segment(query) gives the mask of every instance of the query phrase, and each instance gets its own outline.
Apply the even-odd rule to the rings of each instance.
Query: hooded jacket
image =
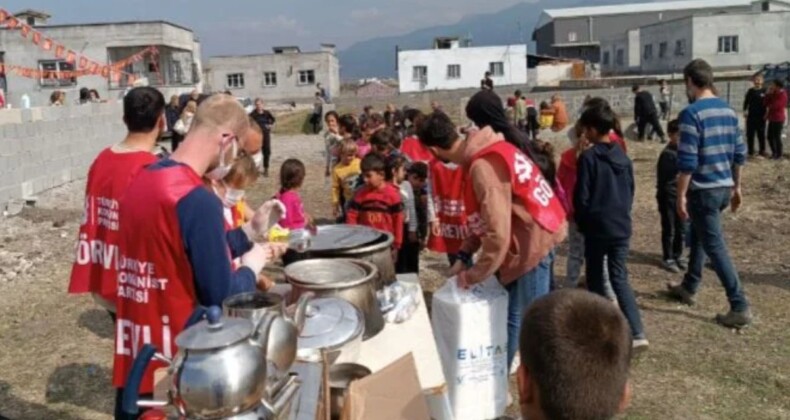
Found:
[[[581,154],[578,161],[578,173],[574,201],[575,219],[580,231],[587,238],[602,240],[621,240],[630,239],[632,232],[631,213],[635,189],[632,163],[620,147],[612,143],[598,143]]]
[[[562,228],[553,234],[537,225],[524,206],[514,197],[509,174],[496,157],[482,157],[472,162],[472,158],[480,151],[497,142],[505,141],[501,133],[496,133],[490,126],[478,131],[472,132],[465,144],[463,166],[468,172],[467,182],[472,182],[475,194],[480,207],[480,214],[486,227],[486,233],[479,237],[471,236],[466,239],[461,250],[471,254],[481,251],[475,264],[467,273],[467,279],[472,284],[480,282],[497,272],[501,284],[507,285],[535,268],[567,235],[567,224],[563,224]]]

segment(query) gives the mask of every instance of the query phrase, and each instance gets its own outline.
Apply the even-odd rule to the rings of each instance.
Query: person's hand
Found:
[[[685,221],[689,219],[689,215],[687,209],[687,200],[685,196],[681,196],[683,197],[678,197],[677,202],[677,212],[681,219],[681,220]]]
[[[470,288],[472,286],[471,285],[468,280],[467,275],[467,271],[461,271],[456,275],[458,287],[462,289],[462,290],[466,290]]]
[[[268,261],[272,261],[280,259],[288,250],[288,243],[270,242],[262,245],[266,252],[267,253]]]
[[[242,228],[251,240],[258,242],[260,238],[265,238],[268,231],[286,215],[286,210],[284,204],[278,200],[274,199],[266,202],[259,208],[255,212],[251,220],[246,224]]]
[[[459,260],[455,262],[455,263],[450,269],[449,274],[452,276],[456,276],[460,274],[462,272],[466,270],[466,266],[465,265],[462,261]]]
[[[416,232],[409,232],[408,236],[408,240],[412,243],[417,243],[420,241]]]
[[[260,273],[268,262],[272,260],[272,252],[259,244],[254,244],[250,250],[241,257],[242,266],[250,268],[256,276]]]
[[[434,221],[430,223],[431,225],[431,235],[437,237],[441,236],[441,231],[440,224],[438,221]]]
[[[264,292],[268,291],[275,286],[275,282],[269,277],[263,274],[259,274],[257,279],[256,286],[259,290]]]
[[[733,189],[733,193],[731,199],[731,212],[736,213],[740,207],[742,203],[742,195],[741,190],[739,187]]]

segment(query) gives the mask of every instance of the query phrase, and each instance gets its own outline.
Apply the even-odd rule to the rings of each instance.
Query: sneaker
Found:
[[[634,351],[642,351],[647,349],[649,345],[649,341],[645,338],[636,338],[632,340],[632,347]]]
[[[683,271],[687,270],[687,265],[685,260],[681,258],[678,258],[675,262],[678,268]]]
[[[695,303],[695,295],[689,292],[680,284],[668,283],[667,287],[670,297],[683,303],[692,307]]]
[[[751,310],[747,309],[741,312],[736,312],[731,310],[725,314],[720,314],[716,315],[716,321],[720,324],[726,327],[731,328],[739,329],[751,324],[752,320]]]
[[[675,260],[665,260],[662,265],[664,269],[672,273],[676,273],[676,274],[681,272],[680,268]]]

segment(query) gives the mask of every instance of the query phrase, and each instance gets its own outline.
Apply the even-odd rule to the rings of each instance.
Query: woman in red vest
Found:
[[[551,264],[553,260],[553,249],[565,238],[567,229],[566,214],[551,187],[529,154],[531,144],[524,134],[507,121],[500,97],[490,91],[480,91],[472,97],[466,109],[468,117],[481,129],[472,131],[465,142],[460,138],[453,123],[446,115],[435,113],[420,127],[419,138],[437,158],[462,165],[465,173],[464,199],[470,236],[465,240],[452,271],[457,274],[459,286],[466,287],[481,282],[495,274],[509,293],[508,322],[508,353],[507,362],[509,367],[517,349],[521,318],[526,307],[533,301],[549,292]],[[477,261],[472,262],[472,255],[479,252]]]

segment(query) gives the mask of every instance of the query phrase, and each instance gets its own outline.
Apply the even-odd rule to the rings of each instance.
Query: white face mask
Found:
[[[252,158],[254,162],[257,169],[260,170],[263,168],[263,158],[262,151],[259,151],[259,152],[253,155]]]
[[[228,207],[232,207],[236,205],[240,201],[244,198],[245,194],[245,190],[235,189],[225,186],[225,194],[223,202]]]
[[[230,163],[225,162],[226,146],[222,147],[220,151],[219,165],[205,175],[210,179],[216,181],[220,181],[225,178],[230,171],[233,164],[233,160],[237,156],[238,148],[236,141],[232,140],[232,158]]]

